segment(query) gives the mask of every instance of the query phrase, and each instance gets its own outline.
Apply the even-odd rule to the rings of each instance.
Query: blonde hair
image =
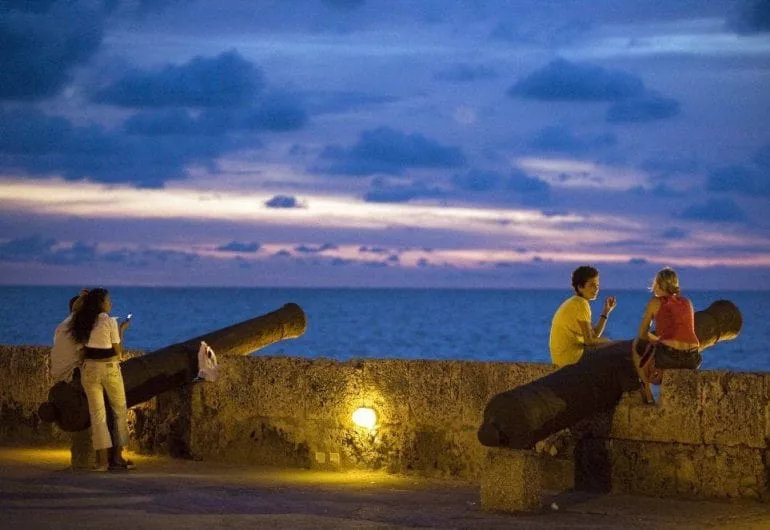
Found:
[[[658,272],[655,278],[655,282],[661,290],[670,295],[676,295],[680,294],[679,280],[677,274],[673,269],[666,267]]]

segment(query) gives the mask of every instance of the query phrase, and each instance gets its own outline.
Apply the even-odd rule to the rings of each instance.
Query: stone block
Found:
[[[459,362],[459,396],[462,397],[455,402],[458,409],[459,428],[471,428],[475,431],[482,422],[484,410],[488,401],[489,389],[488,373],[483,363],[473,362]]]
[[[633,395],[637,398],[628,402],[629,425],[627,437],[616,437],[634,440],[695,444],[702,444],[702,436],[699,377],[696,371],[678,371],[670,370],[665,372],[659,401],[653,405],[643,404],[638,392]]]
[[[703,443],[711,445],[733,446],[744,445],[755,448],[767,448],[766,425],[767,406],[765,382],[765,376],[759,374],[707,371],[700,374],[702,389],[702,421]]]
[[[768,484],[769,471],[764,461],[765,451],[758,449],[742,446],[731,447],[719,446],[701,446],[700,452],[694,460],[702,462],[702,494],[707,497],[735,499],[740,498],[758,499],[767,495],[769,491]]]
[[[253,356],[247,357],[223,357],[220,361],[220,380],[209,386],[206,396],[208,406],[220,412],[227,408],[233,409],[227,413],[234,417],[240,414],[251,416],[262,416],[280,418],[300,418],[305,416],[305,405],[308,395],[306,388],[306,374],[313,361],[307,359]]]
[[[555,366],[549,364],[533,363],[492,362],[485,363],[488,375],[489,388],[486,402],[495,395],[528,383],[540,378],[556,370]]]
[[[410,391],[409,366],[400,360],[388,359],[368,359],[362,361],[361,390],[356,406],[368,406],[374,408],[378,415],[378,421],[385,424],[408,426],[414,424],[409,399]]]
[[[525,451],[502,449],[489,449],[486,464],[481,479],[481,508],[488,511],[517,512],[525,512],[538,511],[542,508],[542,478],[541,457],[532,451]]]
[[[362,363],[352,362],[343,363],[327,359],[318,359],[308,364],[304,373],[304,382],[303,395],[301,399],[304,403],[301,416],[311,420],[328,420],[345,427],[352,427],[352,413],[358,406],[367,406],[377,409],[377,405],[366,401],[363,393],[362,382],[363,367]],[[378,415],[382,414],[378,409]]]
[[[764,381],[764,386],[765,422],[765,439],[770,441],[770,373],[766,373],[761,375]],[[770,444],[768,444],[768,449],[770,449]]]
[[[418,426],[425,425],[433,426],[437,425],[458,424],[460,413],[458,407],[458,403],[461,399],[459,391],[460,369],[460,362],[454,361],[408,360],[403,362],[407,365],[408,389],[408,401],[413,422]]]
[[[626,440],[581,440],[575,456],[576,489],[666,497],[760,499],[768,493],[767,472],[763,450],[745,447],[732,447],[649,442]]]
[[[80,431],[69,433],[70,441],[70,459],[71,467],[76,470],[87,470],[92,468],[95,464],[95,452],[92,445],[91,428]]]

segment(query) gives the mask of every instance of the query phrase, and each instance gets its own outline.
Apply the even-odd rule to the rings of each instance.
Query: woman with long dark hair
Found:
[[[80,307],[73,313],[70,325],[70,332],[76,342],[84,345],[84,358],[81,381],[87,397],[91,424],[93,446],[96,452],[96,471],[105,471],[109,469],[131,469],[134,465],[122,457],[122,450],[128,441],[126,396],[118,357],[123,353],[121,342],[123,332],[128,324],[127,320],[118,325],[117,320],[109,316],[109,312],[112,308],[111,300],[107,289],[92,289],[83,297]],[[114,431],[111,437],[107,424],[107,416],[104,396],[106,392],[114,417]],[[114,446],[112,456],[108,458],[108,450]]]

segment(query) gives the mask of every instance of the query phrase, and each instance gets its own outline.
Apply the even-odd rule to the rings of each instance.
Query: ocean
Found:
[[[548,351],[548,335],[552,314],[563,300],[572,294],[567,290],[360,289],[226,288],[188,288],[110,287],[114,317],[133,313],[132,323],[125,337],[125,348],[150,351],[195,337],[274,310],[289,302],[299,303],[307,315],[308,327],[304,336],[272,345],[254,354],[333,358],[340,360],[355,358],[388,358],[550,362]],[[698,311],[720,298],[735,302],[743,314],[744,326],[737,339],[719,344],[705,351],[702,368],[770,372],[770,357],[766,348],[770,339],[770,292],[733,291],[728,292],[686,291]],[[77,287],[0,286],[0,344],[51,345],[54,327],[66,316],[68,300],[79,291]],[[611,316],[604,335],[614,339],[629,339],[635,335],[645,305],[650,296],[648,292],[603,289],[592,305],[594,317],[598,316],[604,296],[615,295],[619,304]]]

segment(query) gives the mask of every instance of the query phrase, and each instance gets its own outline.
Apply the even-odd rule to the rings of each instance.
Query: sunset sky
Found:
[[[585,262],[599,267],[605,287],[644,288],[660,266],[675,266],[687,287],[702,289],[770,289],[770,0],[68,0],[0,0],[0,284],[568,288],[571,269]]]

